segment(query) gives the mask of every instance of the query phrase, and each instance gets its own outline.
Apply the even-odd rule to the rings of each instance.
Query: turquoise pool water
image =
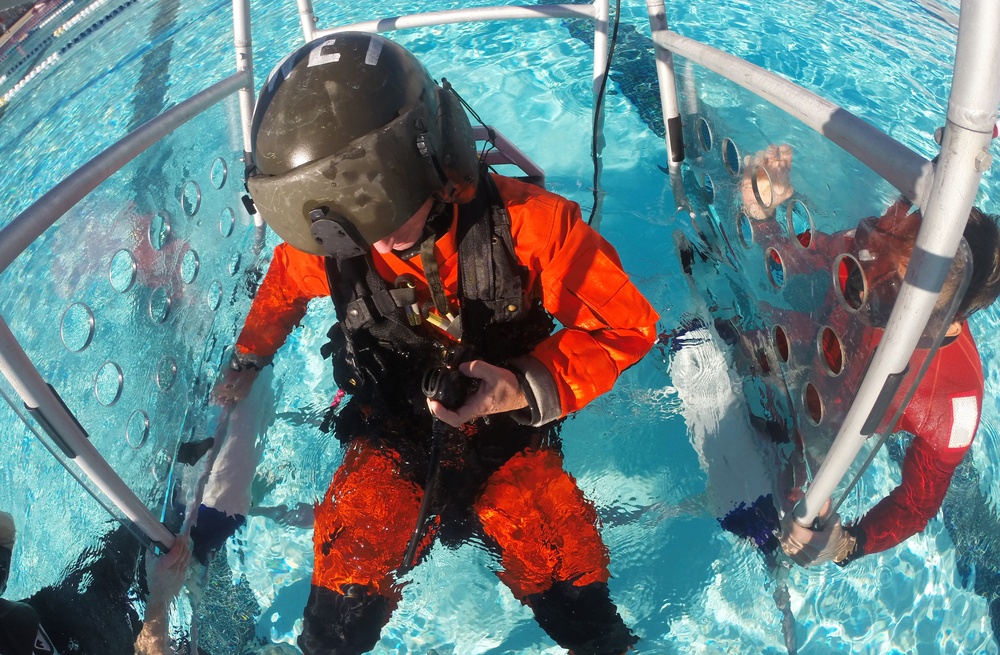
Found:
[[[228,102],[101,187],[3,277],[2,314],[117,468],[154,508],[161,508],[177,441],[205,436],[213,418],[204,403],[208,383],[247,303],[244,281],[254,276],[253,228],[238,201],[241,147]],[[563,429],[567,466],[599,509],[612,561],[611,590],[643,653],[785,652],[781,613],[772,599],[775,584],[756,549],[721,530],[716,519],[725,504],[715,464],[734,453],[750,428],[740,418],[739,380],[730,380],[725,356],[707,335],[695,331],[678,341],[679,351],[659,347]],[[233,64],[228,3],[162,0],[131,5],[94,27],[118,5],[110,1],[61,35],[1,86],[0,151],[5,152],[0,222],[5,223],[78,166],[150,117],[231,72]],[[799,652],[997,652],[989,607],[1000,589],[996,487],[992,463],[998,461],[997,347],[989,337],[1000,320],[995,308],[973,322],[987,368],[987,401],[974,449],[939,518],[900,548],[841,569],[793,570],[787,580]],[[934,154],[933,134],[945,109],[955,37],[955,5],[896,2],[809,3],[690,2],[667,7],[671,28],[781,73],[854,112],[927,157]],[[548,186],[590,208],[590,47],[571,26],[555,22],[443,27],[397,34],[437,78],[446,76],[488,122],[497,126],[546,170]],[[661,314],[661,329],[668,333],[700,313],[674,255],[673,235],[683,221],[659,164],[664,163],[644,4],[630,1],[622,7],[622,28],[607,105],[602,233],[615,244],[633,277]],[[496,579],[490,553],[468,544],[454,551],[437,545],[426,563],[408,575],[403,599],[376,653],[555,653],[560,651]],[[308,589],[312,543],[309,529],[256,515],[231,543],[200,613],[199,640],[211,653],[240,653],[265,641],[292,643]],[[269,426],[253,496],[265,508],[311,503],[324,491],[342,453],[316,426],[333,390],[318,350],[333,316],[327,304],[317,303],[275,362],[274,411],[253,417],[250,427]],[[0,430],[9,446],[0,453],[0,504],[14,514],[21,531],[9,597],[23,597],[62,578],[84,547],[109,528],[106,517],[5,407]],[[257,82],[301,39],[294,4],[272,0],[252,4]],[[58,330],[64,307],[86,301],[98,320],[93,346],[76,355],[62,346]],[[423,3],[393,2],[316,6],[321,25],[420,11]],[[816,161],[800,150],[802,172],[817,195],[834,198],[855,186],[836,160]],[[858,513],[896,484],[898,466],[886,452],[845,507],[844,514]],[[146,272],[124,294],[107,288],[109,260],[124,247]],[[94,395],[94,378],[106,360],[121,361],[125,383],[120,400],[106,408]],[[169,215],[173,248],[141,248],[157,210]],[[159,288],[173,300],[167,339],[145,317]],[[138,406],[154,418],[147,441],[134,448],[127,429]],[[177,200],[188,179],[201,185],[201,206],[193,215]],[[996,214],[999,173],[989,172],[978,203]],[[182,284],[170,276],[184,268],[186,248],[197,250],[200,266],[196,278]],[[167,389],[154,377],[165,355],[180,365],[176,382]],[[763,147],[776,131],[762,123],[745,148]],[[219,155],[227,162],[228,180],[216,190],[211,171]],[[12,95],[16,80],[47,60],[48,64]],[[190,610],[182,609],[175,628],[190,622]],[[760,452],[753,463],[766,469],[769,456]],[[216,282],[221,308],[212,310]],[[725,106],[726,93],[710,99]]]

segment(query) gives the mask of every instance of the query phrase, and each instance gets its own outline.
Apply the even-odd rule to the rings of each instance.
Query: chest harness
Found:
[[[329,331],[330,341],[323,349],[324,356],[333,356],[335,381],[345,392],[366,398],[401,395],[385,388],[386,384],[416,405],[424,405],[418,381],[428,365],[445,362],[455,351],[442,336],[432,335],[433,330],[417,328],[413,308],[418,303],[416,290],[403,277],[392,287],[378,274],[370,253],[344,259],[326,258],[326,268],[338,321]],[[482,174],[475,199],[458,207],[457,228],[460,314],[448,331],[454,337],[460,336],[462,350],[495,365],[502,365],[509,359],[529,351],[552,330],[552,320],[537,301],[528,307],[523,294],[525,271],[515,257],[509,215],[490,174]],[[420,247],[422,264],[437,314],[445,316],[449,310],[433,249],[437,234],[429,228]]]

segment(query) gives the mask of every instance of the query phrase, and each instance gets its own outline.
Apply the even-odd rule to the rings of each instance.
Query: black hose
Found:
[[[603,74],[594,112],[594,119],[592,133],[592,150],[591,154],[594,168],[593,181],[593,191],[594,201],[587,224],[591,226],[599,204],[599,180],[600,172],[597,149],[597,135],[599,118],[603,109],[603,102],[610,71],[619,29],[621,0],[616,0],[615,18],[605,70]]]
[[[441,447],[444,435],[448,432],[448,426],[438,418],[433,418],[432,438],[428,473],[424,489],[424,494],[415,527],[410,539],[404,559],[401,571],[404,573],[413,567],[417,549],[424,536],[427,519],[433,499],[440,466]]]

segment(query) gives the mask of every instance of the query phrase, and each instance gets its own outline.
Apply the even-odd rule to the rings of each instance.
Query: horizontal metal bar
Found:
[[[491,141],[496,149],[487,154],[487,163],[492,165],[499,164],[508,164],[516,166],[528,176],[536,178],[544,185],[545,174],[544,170],[505,136],[492,126],[485,127],[481,125],[473,126],[473,136],[476,141]],[[492,142],[489,136],[492,129]]]
[[[751,63],[668,30],[657,30],[652,35],[655,43],[729,79],[773,104],[828,138],[882,177],[918,206],[924,206],[933,178],[933,166],[929,161],[870,124],[822,97]]]
[[[223,99],[243,88],[252,85],[252,79],[247,72],[240,72],[207,88],[145,123],[92,159],[55,186],[19,215],[0,231],[0,273],[4,270],[58,219],[90,192],[140,154],[166,135]]]
[[[47,424],[46,429],[55,431],[59,439],[74,455],[72,459],[86,475],[108,498],[130,520],[153,542],[161,545],[168,550],[173,546],[175,536],[162,525],[94,447],[77,421],[44,380],[16,339],[4,319],[0,316],[0,371],[7,379],[30,411],[37,411],[45,417]]]
[[[431,12],[361,22],[313,32],[313,37],[317,38],[347,31],[387,32],[401,29],[469,22],[479,22],[516,19],[560,18],[574,18],[595,19],[595,7],[590,4],[577,5],[498,6],[472,8]]]

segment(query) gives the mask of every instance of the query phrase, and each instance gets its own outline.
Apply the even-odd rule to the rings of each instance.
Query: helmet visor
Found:
[[[248,188],[262,217],[280,237],[297,249],[319,255],[328,254],[312,235],[310,212],[321,207],[328,214],[343,218],[354,226],[366,246],[370,246],[403,225],[443,183],[433,163],[420,151],[434,152],[434,133],[427,131],[427,127],[436,125],[437,116],[430,116],[426,105],[418,103],[405,110],[389,124],[357,139],[335,154],[276,176],[255,175],[248,180]]]

